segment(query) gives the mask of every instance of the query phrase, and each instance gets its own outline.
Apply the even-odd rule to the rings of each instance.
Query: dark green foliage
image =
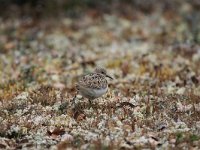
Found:
[[[64,102],[60,104],[59,109],[59,113],[62,114],[66,113],[67,112],[67,108],[69,104],[68,102]]]
[[[192,136],[191,134],[189,138],[191,142],[196,141],[198,141],[200,138],[200,136],[198,135],[193,134]]]

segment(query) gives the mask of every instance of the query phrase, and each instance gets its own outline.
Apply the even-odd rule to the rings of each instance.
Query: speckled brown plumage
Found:
[[[103,89],[107,87],[108,85],[108,83],[105,76],[101,74],[97,73],[92,73],[87,75],[86,75],[80,78],[79,82],[78,83],[79,85],[89,88],[98,89],[102,89],[103,87]]]

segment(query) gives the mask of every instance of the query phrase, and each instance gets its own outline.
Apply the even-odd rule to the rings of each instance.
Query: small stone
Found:
[[[63,141],[70,142],[74,140],[73,136],[67,133],[63,135],[62,134],[61,141]]]
[[[170,139],[169,143],[174,144],[176,141],[176,139]]]
[[[78,99],[82,99],[83,98],[82,95],[77,95],[77,96]]]
[[[181,88],[179,88],[176,93],[182,95],[184,94],[186,89],[183,87]]]

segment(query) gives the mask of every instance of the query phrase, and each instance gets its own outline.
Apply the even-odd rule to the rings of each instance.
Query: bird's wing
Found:
[[[90,88],[99,89],[106,88],[107,86],[107,81],[105,77],[106,76],[104,76],[100,74],[95,73],[91,73],[86,75],[85,75],[80,78],[78,84],[85,87]]]

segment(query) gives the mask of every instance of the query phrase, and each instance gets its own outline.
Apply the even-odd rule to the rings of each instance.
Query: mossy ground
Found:
[[[123,11],[118,9],[120,5],[117,3],[105,12],[101,9],[88,9],[75,17],[61,14],[57,17],[43,18],[26,17],[0,18],[0,120],[0,149],[20,149],[24,148],[41,149],[62,149],[66,148],[89,149],[141,149],[148,148],[173,149],[177,148],[184,149],[200,149],[200,71],[199,67],[200,61],[200,31],[197,24],[191,24],[191,21],[199,22],[198,13],[194,4],[185,2],[174,4],[180,8],[174,9],[173,3],[146,7],[138,4],[137,8],[122,4]],[[93,102],[93,106],[91,108],[87,100],[79,96],[73,101],[76,91],[74,86],[79,76],[92,71],[97,66],[104,66],[114,78],[109,85],[109,90],[107,94]]]

